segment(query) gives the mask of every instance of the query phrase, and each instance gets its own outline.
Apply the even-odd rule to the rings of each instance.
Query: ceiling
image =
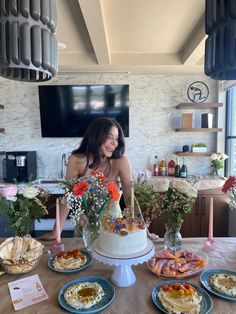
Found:
[[[58,24],[56,36],[59,44],[59,73],[98,72],[127,72],[145,74],[174,73],[203,73],[205,33],[204,26],[204,20],[205,0],[78,0],[57,0],[58,4],[57,11]],[[60,49],[62,43],[66,45],[64,49]]]

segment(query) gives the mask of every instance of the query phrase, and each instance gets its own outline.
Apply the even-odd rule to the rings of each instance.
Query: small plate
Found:
[[[234,271],[229,270],[225,269],[208,269],[202,273],[200,277],[200,280],[203,286],[210,292],[217,296],[226,300],[232,301],[236,302],[236,297],[230,296],[226,294],[220,292],[216,290],[210,286],[210,278],[212,275],[219,274],[230,274],[236,276],[236,272]]]
[[[48,265],[50,269],[56,272],[65,273],[73,273],[78,272],[86,268],[91,264],[93,259],[91,255],[88,251],[81,249],[80,248],[80,252],[84,255],[85,255],[87,259],[86,263],[82,266],[78,268],[74,269],[66,270],[61,270],[54,268],[53,264],[54,258],[55,260],[55,255],[50,256],[48,261]]]
[[[197,269],[193,269],[191,272],[185,273],[180,273],[174,276],[160,273],[159,275],[150,268],[149,261],[147,264],[148,269],[154,274],[159,277],[167,278],[172,279],[170,278],[177,279],[182,279],[191,277],[203,271],[203,269],[207,266],[208,262],[208,256],[201,251],[202,252],[196,252],[186,249],[180,250],[182,251],[187,251],[193,254],[195,254],[202,258],[202,259],[206,260],[206,264],[202,266],[203,267]]]
[[[207,292],[206,293],[203,289],[196,285],[192,283],[187,281],[175,280],[170,280],[168,281],[164,281],[160,283],[153,288],[152,295],[152,299],[154,303],[157,307],[158,308],[165,313],[168,314],[168,313],[164,308],[159,300],[157,295],[160,289],[163,284],[171,284],[169,285],[176,283],[184,284],[185,283],[192,285],[196,290],[198,294],[202,296],[202,300],[200,304],[200,310],[199,314],[209,314],[212,308],[212,301],[210,297]]]
[[[102,278],[98,277],[83,277],[85,278],[80,278],[70,282],[63,287],[60,291],[58,295],[58,301],[61,306],[66,310],[71,313],[82,314],[90,314],[97,313],[103,310],[111,304],[114,299],[115,295],[115,290],[112,284],[108,281]],[[83,282],[96,282],[101,285],[104,291],[105,295],[104,295],[99,303],[95,305],[88,309],[76,309],[72,307],[67,304],[64,298],[64,293],[68,287],[69,287],[74,284],[78,283],[82,283]]]

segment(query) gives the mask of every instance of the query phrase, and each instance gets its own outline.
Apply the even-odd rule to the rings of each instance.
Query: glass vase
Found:
[[[218,169],[214,167],[213,172],[214,177],[218,177],[219,176],[218,171]]]
[[[94,241],[98,238],[99,232],[99,227],[101,226],[87,222],[85,226],[83,227],[82,232],[82,236],[84,244],[87,249],[87,250],[91,252],[92,250],[93,245]]]
[[[30,223],[21,224],[18,226],[13,227],[15,232],[16,236],[23,237],[31,237],[30,231],[32,230],[32,221],[28,222]]]
[[[175,252],[181,249],[182,243],[182,237],[180,233],[181,224],[175,225],[173,225],[165,224],[166,230],[164,237],[164,246],[165,248],[174,252]]]
[[[74,231],[74,237],[78,237],[82,238],[85,246],[87,250],[91,252],[94,241],[98,238],[99,233],[100,223],[99,222],[95,223],[90,223],[84,216],[76,225]]]

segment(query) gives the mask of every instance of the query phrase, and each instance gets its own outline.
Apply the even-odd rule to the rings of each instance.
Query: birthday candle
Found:
[[[131,208],[132,218],[134,218],[134,194],[133,183],[131,180]]]
[[[59,200],[57,197],[56,202],[56,241],[57,243],[61,243],[61,237],[60,222],[59,204]]]
[[[213,239],[213,197],[211,197],[210,200],[209,216],[209,227],[208,234],[208,238],[211,242]]]

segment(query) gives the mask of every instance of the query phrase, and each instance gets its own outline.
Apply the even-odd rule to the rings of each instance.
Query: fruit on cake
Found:
[[[143,250],[147,247],[147,231],[144,223],[142,219],[137,217],[133,218],[126,214],[123,218],[116,218],[109,216],[104,216],[102,222],[99,235],[98,242],[101,249],[105,252],[124,257],[124,256],[131,255]]]

